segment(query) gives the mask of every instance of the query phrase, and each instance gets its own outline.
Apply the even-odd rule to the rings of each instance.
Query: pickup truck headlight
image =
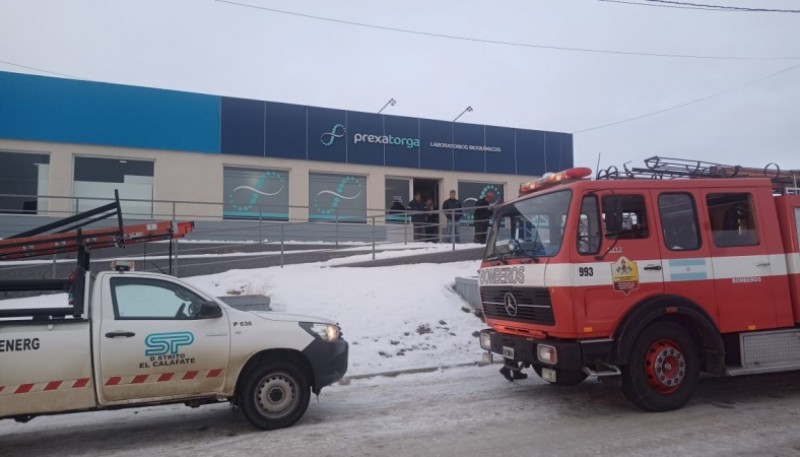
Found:
[[[339,339],[342,334],[338,325],[320,323],[302,322],[300,324],[302,328],[314,336],[322,339],[326,341],[335,341]]]

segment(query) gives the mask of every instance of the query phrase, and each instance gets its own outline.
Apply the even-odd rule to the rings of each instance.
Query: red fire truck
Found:
[[[480,332],[481,347],[504,358],[503,374],[509,381],[527,377],[523,370],[530,367],[547,382],[560,386],[576,385],[590,375],[620,381],[625,396],[644,410],[663,411],[680,408],[689,400],[701,371],[721,376],[730,376],[800,369],[800,200],[794,171],[783,171],[773,164],[762,170],[687,160],[650,157],[643,168],[607,169],[591,181],[589,168],[573,168],[521,186],[520,197],[496,208],[478,280],[484,316],[490,328]]]

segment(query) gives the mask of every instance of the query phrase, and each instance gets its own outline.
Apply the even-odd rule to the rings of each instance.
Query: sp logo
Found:
[[[181,346],[187,346],[193,343],[194,337],[191,332],[168,332],[166,333],[155,333],[146,336],[145,341],[146,348],[145,356],[171,355],[179,354]]]

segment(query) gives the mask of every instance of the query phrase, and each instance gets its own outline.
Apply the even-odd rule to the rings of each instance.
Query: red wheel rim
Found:
[[[649,384],[658,392],[664,394],[669,394],[678,390],[681,386],[686,374],[686,362],[684,354],[680,346],[672,340],[666,339],[662,339],[653,342],[646,353],[644,370]]]

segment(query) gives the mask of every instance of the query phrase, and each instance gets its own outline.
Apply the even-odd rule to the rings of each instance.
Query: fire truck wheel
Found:
[[[679,325],[669,322],[656,322],[644,329],[634,343],[629,364],[622,368],[622,390],[626,397],[636,405],[646,410],[658,412],[679,409],[689,400],[697,380],[699,372],[699,357],[696,345],[690,335]]]
[[[585,373],[579,370],[556,370],[556,382],[549,382],[551,385],[568,387],[577,385],[584,381],[587,377]],[[542,376],[542,370],[543,366],[534,364],[532,366],[534,370],[541,379]]]
[[[307,378],[303,371],[291,363],[283,361],[272,361],[253,369],[246,380],[239,400],[239,404],[246,419],[256,427],[266,430],[288,427],[292,425],[302,417],[308,406],[310,398],[310,391]]]

